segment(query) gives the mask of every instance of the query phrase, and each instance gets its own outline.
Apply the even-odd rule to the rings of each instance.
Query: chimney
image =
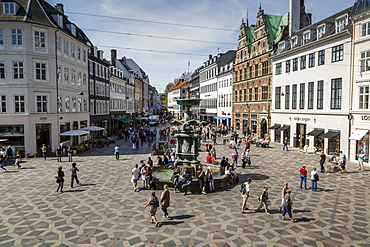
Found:
[[[209,54],[208,59],[209,60],[213,59],[212,58],[212,54]]]
[[[126,57],[125,56],[121,58],[123,59],[121,60],[122,64],[126,65]]]
[[[300,29],[300,21],[301,5],[304,5],[304,0],[290,0],[289,11],[289,34],[291,37],[293,33]]]
[[[58,11],[64,15],[64,5],[60,3],[59,3],[54,6]]]
[[[117,57],[117,51],[113,49],[111,51],[111,60],[112,66],[116,67],[114,66],[116,66],[115,61]]]

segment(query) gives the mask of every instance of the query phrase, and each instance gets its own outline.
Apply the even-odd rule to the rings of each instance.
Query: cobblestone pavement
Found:
[[[349,164],[347,173],[329,173],[321,174],[317,192],[299,189],[299,169],[302,164],[306,164],[308,168],[318,164],[318,155],[306,155],[293,150],[284,153],[280,145],[272,144],[270,148],[251,148],[252,166],[241,170],[241,181],[250,176],[253,180],[251,186],[251,197],[248,202],[249,209],[246,214],[241,214],[241,197],[239,193],[239,185],[205,195],[195,194],[184,196],[180,193],[171,194],[170,219],[162,219],[162,212],[158,211],[156,216],[162,224],[159,228],[149,223],[149,210],[143,207],[148,200],[150,192],[146,190],[134,193],[130,180],[132,165],[149,156],[150,151],[147,145],[138,150],[132,150],[128,142],[119,139],[118,143],[123,151],[120,160],[116,161],[113,154],[113,146],[90,151],[86,154],[73,158],[80,170],[79,177],[81,185],[69,189],[70,164],[65,156],[63,163],[57,163],[53,156],[45,161],[41,158],[24,159],[21,171],[13,165],[7,164],[8,172],[0,174],[1,185],[0,204],[0,246],[201,246],[370,246],[370,167],[364,172],[358,172],[355,164]],[[280,201],[281,190],[284,182],[289,182],[294,202],[294,216],[299,222],[283,221],[278,210]],[[264,185],[268,185],[271,202],[270,215],[254,211],[258,205],[257,198]],[[59,165],[63,166],[66,174],[65,193],[56,193],[57,184],[55,182],[56,170]],[[216,145],[218,156],[230,155],[231,151],[227,146]],[[203,151],[200,156],[201,162],[206,159]]]

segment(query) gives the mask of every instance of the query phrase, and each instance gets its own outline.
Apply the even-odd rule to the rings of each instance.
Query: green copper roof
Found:
[[[252,44],[254,36],[254,33],[255,27],[250,26],[246,26],[245,29],[246,36],[246,40],[248,45],[248,52],[251,53],[252,49]]]
[[[268,33],[268,39],[270,47],[278,42],[279,42],[282,37],[284,28],[289,25],[288,14],[282,16],[268,15],[264,15],[264,17],[266,25],[266,29]]]

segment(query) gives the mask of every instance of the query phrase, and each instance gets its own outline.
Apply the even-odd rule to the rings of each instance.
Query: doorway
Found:
[[[44,143],[49,149],[50,147],[50,136],[51,124],[36,124],[36,142],[37,150],[39,150],[42,146]]]
[[[296,147],[301,148],[303,148],[306,143],[306,124],[297,124],[296,127]]]

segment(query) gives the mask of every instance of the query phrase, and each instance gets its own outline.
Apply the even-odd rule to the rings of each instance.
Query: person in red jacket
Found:
[[[212,157],[210,153],[208,153],[206,157],[206,163],[212,163]]]
[[[304,189],[307,190],[307,185],[306,187],[307,181],[307,171],[305,167],[307,166],[303,165],[301,169],[300,167],[300,189],[302,189],[302,185],[304,184]]]

